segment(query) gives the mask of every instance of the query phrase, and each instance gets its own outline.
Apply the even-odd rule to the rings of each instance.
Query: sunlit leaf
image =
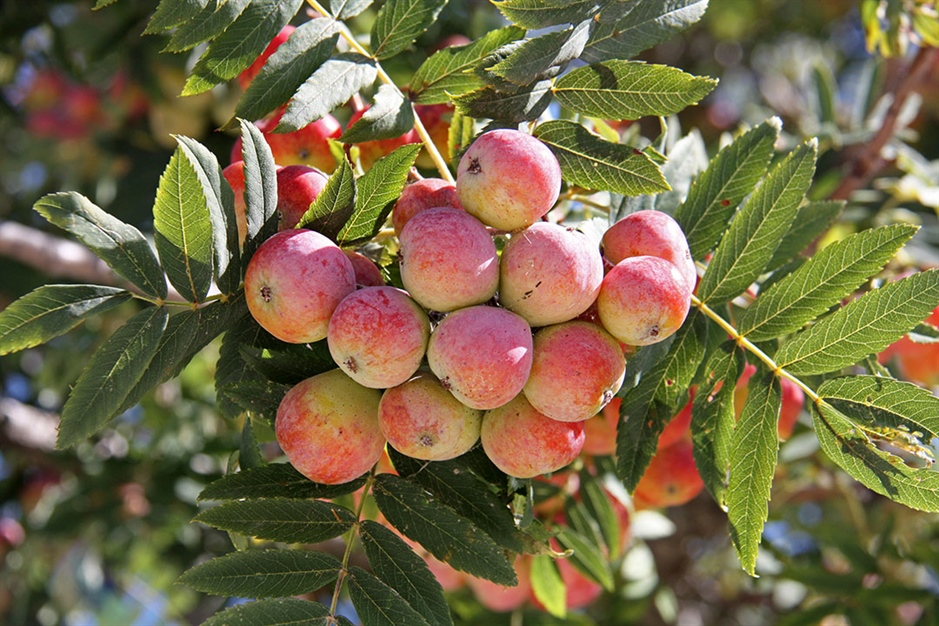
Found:
[[[387,2],[379,9],[372,27],[370,36],[372,53],[376,59],[383,60],[391,57],[403,51],[433,23],[441,10],[446,4],[447,0],[397,0],[393,2]]]
[[[346,143],[358,143],[363,141],[396,138],[413,128],[414,124],[414,111],[410,103],[397,88],[391,85],[382,84],[373,99],[373,103],[342,135],[339,140]]]
[[[614,2],[607,0],[501,0],[492,2],[511,22],[528,29],[538,29],[558,25],[582,22],[596,15],[600,9]]]
[[[248,5],[250,0],[229,0],[223,3],[212,2],[207,4],[199,14],[179,24],[163,51],[168,52],[180,52],[188,50],[203,42],[211,39],[219,35],[227,29]]]
[[[241,127],[242,147],[242,158],[244,162],[245,187],[244,192],[247,232],[244,245],[243,262],[245,266],[262,242],[278,231],[277,201],[276,164],[270,147],[260,130],[253,123],[239,119]]]
[[[784,236],[767,267],[768,270],[775,270],[795,258],[827,231],[841,213],[845,205],[845,201],[817,201],[808,203],[801,206],[790,229]]]
[[[334,240],[351,217],[355,204],[356,188],[354,174],[351,166],[347,160],[341,159],[323,189],[298,222],[297,228],[308,228],[319,232]]]
[[[590,24],[585,22],[568,29],[550,32],[527,40],[503,60],[485,70],[517,85],[526,85],[538,79],[551,78],[557,75],[567,63],[579,56],[587,40]]]
[[[277,131],[282,132],[295,131],[329,114],[332,110],[348,101],[351,97],[373,84],[377,75],[377,69],[373,60],[360,54],[349,52],[334,55],[320,66],[297,90],[280,120]]]
[[[208,5],[209,0],[160,0],[155,12],[151,17],[143,34],[152,34],[167,30],[179,25],[196,16]]]
[[[567,588],[552,557],[545,554],[533,556],[530,569],[531,585],[533,594],[551,615],[563,619],[566,615]]]

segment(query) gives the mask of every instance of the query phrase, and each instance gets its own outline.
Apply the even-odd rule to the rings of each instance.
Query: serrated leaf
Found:
[[[802,206],[796,216],[790,229],[784,236],[767,267],[770,270],[775,270],[796,257],[825,232],[834,222],[845,206],[845,201],[818,201],[808,203]]]
[[[247,231],[243,249],[242,261],[245,267],[259,246],[268,238],[276,232],[278,227],[276,165],[271,149],[261,131],[253,123],[240,119],[245,183],[244,193]]]
[[[371,50],[375,59],[382,60],[395,56],[411,45],[435,20],[439,13],[446,4],[447,0],[397,0],[393,2],[386,2],[378,11],[370,33]]]
[[[718,81],[710,78],[694,76],[672,67],[619,60],[611,60],[572,70],[559,79],[555,86],[555,94],[561,104],[583,114],[609,119],[635,120],[647,116],[667,116],[678,112],[689,106],[698,102],[714,89]]]
[[[135,315],[109,337],[94,353],[77,381],[63,407],[57,442],[58,449],[65,449],[94,434],[115,416],[124,398],[139,379],[155,354],[168,320],[168,314],[164,306],[147,307]]]
[[[66,285],[43,285],[13,302],[0,312],[0,356],[40,345],[67,332],[88,318],[113,308],[130,299],[131,295],[128,291],[112,287],[93,285]]]
[[[414,552],[400,537],[383,525],[369,520],[364,520],[360,526],[359,535],[372,569],[378,578],[394,590],[431,626],[452,626],[453,622],[447,602],[440,584],[423,559]]]
[[[428,626],[428,622],[403,598],[393,589],[377,577],[356,565],[348,569],[348,587],[353,605],[364,626],[399,626],[404,624],[418,626]]]
[[[296,131],[310,123],[319,119],[347,101],[361,90],[371,86],[377,77],[377,68],[373,60],[359,53],[337,53],[324,63],[297,89],[277,127],[278,132]]]
[[[242,345],[254,345],[264,339],[274,340],[272,336],[261,328],[249,315],[237,322],[222,337],[215,373],[215,388],[217,405],[221,414],[230,419],[238,418],[244,411],[243,407],[228,396],[227,390],[230,385],[251,382],[263,383],[267,380],[246,361],[242,353]]]
[[[207,4],[199,14],[181,23],[173,33],[168,44],[164,47],[163,52],[180,52],[188,50],[203,42],[218,36],[228,28],[249,4],[250,0],[229,0],[223,3],[213,2]]]
[[[918,439],[928,443],[939,434],[939,399],[927,389],[908,382],[876,376],[846,376],[827,380],[818,387],[817,394],[827,403],[844,415],[868,427],[882,426],[899,429],[906,429],[913,435],[919,431]]]
[[[422,148],[422,144],[408,144],[398,148],[380,159],[361,177],[356,182],[355,207],[350,217],[337,235],[337,243],[342,246],[348,246],[371,238],[375,236],[390,213],[406,182],[408,174]]]
[[[665,0],[657,2],[632,2],[632,10],[616,20],[599,20],[582,55],[582,59],[590,63],[614,59],[630,58],[647,49],[670,38],[699,21],[706,11],[708,0]]]
[[[868,292],[807,329],[797,334],[781,346],[775,357],[780,366],[797,375],[817,374],[835,371],[859,361],[867,355],[878,353],[905,334],[928,316],[939,301],[939,270],[933,269],[917,273]]]
[[[753,193],[731,223],[729,229],[722,239],[698,286],[697,295],[702,302],[713,304],[723,303],[735,297],[747,289],[765,269],[781,239],[792,223],[810,185],[815,168],[817,146],[815,141],[811,140],[788,155],[774,168]]]
[[[364,484],[365,479],[361,478],[339,485],[322,485],[309,480],[290,465],[285,463],[273,463],[229,474],[207,485],[198,496],[199,501],[220,501],[264,498],[309,499],[333,498],[354,492]]]
[[[355,205],[356,187],[354,173],[350,164],[346,159],[341,159],[323,189],[298,222],[297,228],[308,228],[319,232],[334,240],[351,217]]]
[[[524,30],[511,26],[489,32],[472,43],[462,46],[447,47],[432,54],[418,69],[410,81],[409,94],[417,104],[436,104],[449,102],[451,98],[473,91],[483,86],[482,80],[470,71],[483,59],[493,51],[509,42],[517,40],[524,35]]]
[[[155,12],[151,17],[143,34],[154,34],[177,26],[198,15],[208,4],[210,0],[160,0]]]
[[[379,508],[391,525],[407,537],[418,542],[437,558],[459,570],[504,585],[515,586],[518,582],[516,574],[504,551],[474,525],[415,484],[391,474],[381,474],[376,477],[373,492]]]
[[[685,400],[688,389],[706,353],[706,345],[710,322],[696,309],[692,309],[685,321],[676,333],[666,359],[666,369],[664,373],[664,384],[660,386],[656,393],[656,399],[664,405],[674,414]]]
[[[448,130],[447,159],[451,164],[451,166],[455,171],[458,165],[458,161],[464,150],[472,141],[475,134],[475,123],[473,118],[467,116],[458,110],[454,110],[452,116],[450,125]]]
[[[594,16],[605,6],[613,3],[608,1],[586,0],[503,0],[492,2],[507,19],[521,27],[529,29],[537,29],[564,24],[579,23]]]
[[[322,604],[293,598],[277,598],[275,599],[265,599],[239,604],[228,608],[210,617],[204,622],[202,626],[298,626],[302,624],[308,626],[327,626],[326,618],[330,615],[329,608]]]
[[[659,167],[644,153],[632,147],[605,141],[579,124],[562,120],[555,120],[538,125],[533,134],[551,148],[560,163],[564,180],[591,189],[604,190],[627,195],[639,195],[667,191],[669,187]]]
[[[275,347],[261,348],[257,346],[241,345],[241,352],[245,361],[265,378],[275,382],[292,385],[312,376],[336,368],[336,364],[329,354],[327,343],[323,340],[310,344],[288,344],[274,340],[279,342]]]
[[[149,243],[138,229],[109,214],[94,204],[87,198],[75,192],[48,194],[35,203],[33,208],[48,221],[72,234],[91,250],[118,274],[147,294],[159,298],[167,298],[166,279],[161,266]]]
[[[372,105],[340,136],[339,141],[347,143],[358,143],[363,141],[396,138],[412,129],[414,125],[414,111],[411,104],[395,86],[382,83],[373,99]]]
[[[356,520],[355,515],[348,509],[337,504],[316,500],[288,498],[254,498],[242,501],[229,501],[200,513],[194,520],[219,529],[242,534],[260,539],[288,543],[315,543],[336,537],[350,529]]]
[[[737,323],[738,332],[754,341],[771,339],[793,332],[839,303],[869,278],[878,272],[917,231],[915,226],[898,224],[856,233],[824,248],[794,272],[776,283],[764,293],[760,294],[753,304],[741,315]]]
[[[566,617],[567,588],[552,557],[545,554],[532,556],[530,571],[531,585],[534,596],[545,608],[549,614],[561,619]]]
[[[778,419],[781,403],[780,384],[771,371],[760,377],[753,376],[749,384],[749,393],[733,435],[729,480],[725,498],[732,539],[738,557],[743,567],[751,576],[755,574],[756,558],[765,522],[768,516],[768,503],[778,455]]]
[[[766,172],[781,126],[778,118],[773,118],[742,135],[720,151],[707,168],[692,184],[685,202],[679,206],[674,215],[684,231],[693,259],[703,259],[716,245],[739,204],[745,196],[751,193]]]
[[[276,417],[276,412],[283,397],[292,385],[289,385],[268,380],[245,380],[226,385],[221,391],[227,398],[255,416],[273,423]]]
[[[212,226],[206,201],[198,176],[192,164],[179,146],[174,152],[169,163],[161,176],[153,208],[154,222],[154,241],[162,263],[170,282],[187,301],[197,303],[204,299],[212,283],[213,251]]]
[[[553,95],[551,91],[551,80],[542,80],[523,87],[512,87],[513,91],[501,91],[490,86],[485,87],[458,97],[454,101],[457,110],[473,118],[490,118],[503,125],[514,125],[538,119],[551,103]]]
[[[292,596],[312,592],[335,581],[343,564],[331,555],[322,552],[298,550],[248,550],[224,555],[200,564],[188,570],[181,575],[178,582],[202,592],[216,595],[255,598]]]
[[[526,85],[535,80],[555,77],[566,64],[580,55],[589,35],[590,22],[586,21],[571,28],[550,32],[528,40],[524,42],[506,58],[485,70],[517,85]]]
[[[604,542],[612,559],[617,559],[622,551],[621,539],[622,531],[619,518],[611,503],[610,497],[601,485],[597,477],[591,475],[583,469],[580,473],[580,495],[583,503],[584,509],[597,524],[600,530]]]
[[[339,38],[338,23],[327,18],[315,18],[298,26],[288,39],[274,51],[240,98],[235,110],[235,116],[247,119],[259,119],[288,101],[306,80],[329,58]]]
[[[586,538],[569,527],[563,527],[556,537],[558,541],[564,549],[574,551],[569,560],[573,566],[588,577],[603,586],[607,590],[611,592],[614,588],[614,584],[610,561],[601,554],[599,547],[592,543]]]
[[[212,42],[196,63],[187,79],[181,95],[187,96],[202,93],[221,83],[234,78],[256,60],[279,32],[296,14],[302,4],[302,0],[252,0],[229,27]]]
[[[326,3],[332,16],[339,20],[345,20],[358,15],[372,4],[373,0],[328,0]]]

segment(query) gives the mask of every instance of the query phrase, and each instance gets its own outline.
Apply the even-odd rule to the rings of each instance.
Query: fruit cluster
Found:
[[[544,219],[558,199],[562,183],[559,162],[547,146],[528,133],[504,128],[483,133],[462,155],[454,185],[438,179],[422,179],[406,187],[392,212],[402,288],[367,280],[347,252],[316,231],[296,227],[290,192],[300,186],[288,166],[278,170],[282,230],[261,245],[250,261],[244,278],[248,309],[261,326],[283,341],[295,343],[325,342],[338,368],[302,381],[287,393],[277,411],[276,436],[290,462],[314,482],[333,484],[352,480],[376,464],[386,443],[407,456],[425,460],[446,460],[465,453],[479,441],[489,458],[507,474],[526,479],[557,470],[575,460],[585,444],[584,422],[611,401],[624,381],[626,347],[653,344],[675,333],[687,315],[697,275],[683,233],[672,217],[657,211],[634,212],[613,225],[599,242],[580,230]],[[325,182],[304,172],[311,181],[301,196],[300,215]]]

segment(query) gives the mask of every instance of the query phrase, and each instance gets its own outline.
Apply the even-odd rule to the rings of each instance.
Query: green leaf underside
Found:
[[[180,577],[179,582],[199,591],[215,595],[256,598],[292,596],[312,592],[335,581],[343,564],[331,555],[322,552],[299,550],[247,550],[218,557],[189,569]]]
[[[563,619],[566,615],[566,601],[567,589],[553,560],[549,555],[536,555],[532,558],[530,572],[532,593],[551,615]]]
[[[892,428],[908,428],[912,434],[921,430],[920,440],[927,442],[939,434],[939,399],[928,390],[912,383],[876,376],[846,376],[827,380],[819,386],[817,392],[821,399],[852,420],[868,427],[886,426]]]
[[[362,478],[339,485],[324,485],[312,482],[287,463],[273,463],[227,475],[207,485],[199,495],[199,501],[225,500],[237,500],[257,498],[290,498],[303,499],[332,498],[351,493],[363,485],[366,479]]]
[[[327,625],[326,618],[330,615],[329,608],[322,604],[293,598],[271,598],[236,605],[215,614],[203,622],[203,626],[321,626]]]
[[[572,28],[547,33],[524,42],[503,60],[490,67],[486,71],[518,85],[526,85],[536,80],[554,77],[560,72],[563,66],[580,55],[589,35],[589,23],[582,23]]]
[[[360,54],[348,52],[336,54],[326,61],[299,87],[287,106],[276,130],[280,132],[297,130],[323,117],[337,107],[343,104],[360,91],[372,85],[377,77],[377,68],[373,60]]]
[[[780,366],[797,375],[806,375],[832,372],[856,363],[868,355],[878,353],[898,339],[928,316],[939,301],[939,270],[934,269],[917,273],[868,292],[807,329],[798,333],[782,345],[775,358]]]
[[[439,13],[446,4],[447,0],[397,0],[393,2],[387,2],[379,9],[370,33],[371,50],[374,57],[380,61],[396,55],[408,48],[435,20]]]
[[[714,79],[694,76],[672,67],[619,60],[612,60],[572,70],[559,79],[555,86],[554,93],[560,103],[582,114],[608,119],[634,120],[646,116],[668,116],[698,102],[718,84]]]
[[[504,551],[473,524],[411,482],[390,474],[381,474],[376,477],[373,492],[379,508],[391,525],[407,537],[420,543],[435,557],[459,570],[504,585],[515,586],[518,582],[516,574]]]
[[[706,353],[706,340],[710,324],[704,315],[696,309],[692,309],[683,324],[676,333],[667,357],[664,379],[665,384],[660,386],[656,393],[656,399],[661,402],[674,414],[681,408],[680,403],[686,400],[688,390],[700,364]]]
[[[244,120],[239,120],[241,126],[242,148],[245,183],[244,192],[247,232],[244,246],[243,259],[245,266],[261,243],[277,232],[278,225],[277,202],[276,165],[270,146],[256,125]]]
[[[843,209],[846,203],[842,201],[817,201],[807,203],[800,208],[790,228],[777,248],[769,264],[767,269],[774,270],[795,258],[811,244],[828,230]]]
[[[778,454],[778,417],[781,404],[780,384],[771,372],[758,378],[754,376],[749,383],[749,393],[733,436],[729,480],[726,495],[727,514],[731,529],[731,535],[737,555],[744,569],[751,575],[755,575],[756,559],[764,525],[768,515],[768,502]]]
[[[155,12],[151,17],[143,34],[153,34],[170,29],[183,23],[199,14],[208,4],[210,0],[160,0]]]
[[[690,187],[686,201],[675,211],[675,217],[684,231],[693,258],[702,259],[715,247],[737,207],[744,197],[752,192],[766,172],[782,123],[775,117],[736,138],[731,144],[722,149]]]
[[[337,19],[344,20],[358,15],[372,4],[373,0],[329,0],[324,4],[329,7],[330,14]]]
[[[605,190],[629,196],[667,191],[669,187],[660,169],[647,155],[632,147],[605,141],[578,124],[568,121],[556,120],[540,124],[535,131],[535,136],[548,145],[558,158],[565,180],[590,189]]]
[[[630,58],[647,49],[668,39],[699,21],[707,8],[708,0],[665,0],[665,2],[640,2],[632,3],[632,9],[617,20],[601,20],[591,34],[591,38],[581,58],[589,63],[613,59]]]
[[[546,110],[552,100],[551,81],[547,79],[535,82],[530,85],[515,88],[511,91],[502,91],[488,86],[456,98],[454,102],[458,110],[464,114],[477,119],[491,118],[501,124],[512,125],[535,120]]]
[[[354,207],[356,187],[354,173],[350,164],[346,159],[342,159],[337,164],[336,168],[329,178],[324,188],[298,222],[297,228],[308,228],[319,232],[334,240],[351,215]]]
[[[351,125],[338,140],[347,143],[358,143],[363,141],[395,138],[409,131],[414,126],[414,112],[411,104],[395,86],[384,84],[380,85],[371,105],[356,122]]]
[[[182,92],[184,96],[202,93],[223,82],[234,78],[256,60],[279,32],[296,14],[302,4],[302,0],[252,0],[229,27],[214,40],[198,60],[190,73]]]
[[[54,284],[41,286],[13,302],[0,312],[0,356],[40,345],[67,332],[88,318],[104,312],[129,300],[132,296],[128,291],[112,287],[93,285]]]
[[[816,143],[811,141],[790,154],[765,178],[730,224],[698,286],[698,299],[709,304],[719,304],[734,298],[747,289],[765,269],[784,234],[788,230],[811,183],[815,167]]]
[[[402,625],[429,626],[427,621],[403,598],[392,588],[380,579],[360,567],[354,566],[349,568],[348,587],[352,602],[363,624],[371,626],[398,626]]]
[[[599,547],[569,527],[565,527],[557,534],[557,540],[565,550],[574,550],[569,560],[573,566],[588,577],[603,586],[606,590],[611,591],[615,588],[610,562],[601,553]]]
[[[512,22],[526,29],[538,29],[551,26],[581,22],[597,14],[598,8],[608,4],[613,4],[608,0],[599,2],[595,0],[555,0],[547,2],[540,0],[507,0],[495,1],[491,2]]]
[[[116,331],[95,351],[76,383],[62,409],[57,445],[61,449],[65,449],[94,434],[116,415],[125,397],[141,376],[155,354],[168,320],[168,314],[164,306],[146,308],[135,315]]]
[[[52,224],[69,232],[91,250],[119,275],[148,295],[159,298],[165,298],[167,294],[166,280],[161,266],[150,244],[138,229],[125,223],[96,206],[87,198],[75,192],[48,194],[34,204],[34,209]]]
[[[322,501],[281,498],[257,498],[251,500],[227,502],[202,512],[196,516],[195,520],[216,528],[262,539],[287,543],[315,543],[336,537],[350,529],[355,521],[355,516],[350,510],[338,505]]]
[[[227,2],[219,3],[213,2],[209,4],[197,15],[179,24],[173,33],[168,44],[164,47],[163,52],[182,52],[190,49],[202,42],[215,38],[228,28],[242,12],[249,3],[249,0],[228,0]]]
[[[447,602],[440,584],[423,559],[417,554],[395,533],[381,524],[365,519],[361,524],[359,534],[371,567],[377,577],[400,595],[431,626],[452,626],[453,622]]]

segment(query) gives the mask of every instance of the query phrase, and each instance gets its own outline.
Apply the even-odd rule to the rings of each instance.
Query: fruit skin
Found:
[[[486,608],[494,612],[503,613],[512,611],[524,605],[531,595],[530,570],[530,557],[523,555],[517,555],[513,565],[518,579],[518,584],[514,587],[506,587],[485,579],[472,576],[466,576],[466,582],[480,603]]]
[[[696,270],[685,235],[679,224],[670,216],[662,211],[650,210],[643,210],[629,214],[612,225],[602,236],[601,243],[604,258],[614,265],[629,257],[646,255],[659,257],[674,264],[680,271],[691,291],[695,288],[697,280]]]
[[[320,233],[305,229],[295,229],[279,232],[263,242],[249,261],[244,280],[246,302],[251,315],[266,330],[280,340],[291,343],[305,343],[318,341],[326,337],[330,317],[342,299],[355,290],[354,268],[348,258],[336,244]]]
[[[294,228],[309,208],[311,203],[319,196],[328,181],[327,176],[319,170],[305,165],[289,165],[280,168],[276,173],[278,196],[277,210],[279,218],[278,225],[278,230],[285,230]]]
[[[693,399],[695,394],[695,389],[691,388],[688,402],[668,421],[659,437],[657,445],[658,448],[663,448],[673,444],[680,440],[690,437],[690,427],[692,416]]]
[[[414,104],[414,112],[420,119],[438,152],[444,160],[449,162],[449,131],[455,107],[447,102],[438,104]],[[434,169],[435,164],[425,146],[417,157],[416,164],[419,168]]]
[[[533,343],[531,329],[522,318],[502,308],[479,305],[454,311],[439,322],[432,332],[427,351],[427,359],[431,370],[440,380],[442,385],[464,404],[472,408],[486,410],[501,406],[520,394],[531,370]]]
[[[376,286],[381,286],[385,284],[384,278],[380,269],[376,263],[366,256],[353,250],[344,249],[344,251],[352,263],[354,270],[356,283],[358,287]]]
[[[289,390],[278,407],[275,423],[276,438],[291,464],[301,473],[312,481],[323,484],[341,484],[355,479],[371,469],[380,459],[385,443],[377,418],[381,392],[361,386],[337,368],[301,381]]]
[[[382,396],[378,414],[380,427],[389,444],[401,453],[413,458],[424,460],[446,460],[454,458],[469,451],[479,439],[483,411],[465,406],[440,385],[440,381],[429,371],[421,370],[404,383],[385,390]]]
[[[685,280],[676,266],[658,257],[644,255],[626,258],[615,265],[607,274],[603,280],[597,302],[598,313],[602,324],[612,335],[625,344],[640,346],[660,342],[676,332],[685,320],[690,309],[690,294]]]
[[[498,129],[481,134],[465,151],[458,166],[456,186],[460,201],[465,210],[488,226],[505,231],[511,231],[528,227],[547,213],[558,199],[561,186],[561,171],[556,157],[546,145],[531,135],[514,129]]]
[[[224,177],[231,187],[234,194],[234,207],[236,218],[236,222],[240,245],[243,245],[247,235],[246,203],[244,196],[245,183],[244,174],[244,161],[238,160],[223,168],[222,173]]]
[[[613,456],[616,449],[616,436],[622,397],[616,396],[596,415],[584,422],[585,430],[585,442],[582,453],[593,456]]]
[[[275,163],[282,166],[295,165],[307,165],[328,174],[335,170],[336,161],[329,148],[329,139],[337,139],[342,133],[342,126],[335,117],[329,114],[295,131],[283,133],[274,132],[285,110],[281,108],[274,114],[256,122],[257,128],[261,131],[271,150]],[[235,141],[230,154],[230,162],[242,160],[242,140],[240,135]]]
[[[585,439],[583,422],[563,422],[549,418],[535,409],[522,393],[506,404],[488,411],[484,414],[480,437],[485,453],[496,466],[508,475],[523,479],[559,470],[572,462],[581,452]]]
[[[532,369],[523,390],[526,397],[537,410],[553,419],[574,422],[587,420],[601,410],[621,388],[625,373],[625,361],[617,340],[599,326],[585,321],[571,321],[541,328],[534,334]]]
[[[237,76],[237,81],[239,85],[243,90],[247,88],[260,71],[267,60],[276,50],[279,46],[285,42],[296,29],[294,26],[288,24],[283,27],[254,62]]]
[[[430,333],[430,321],[423,309],[402,290],[389,286],[362,287],[350,293],[338,304],[329,320],[326,339],[329,351],[333,359],[345,373],[362,385],[370,388],[383,389],[401,384],[410,378],[419,368],[425,353]]]
[[[402,284],[415,300],[428,309],[441,312],[446,312],[486,302],[494,296],[499,284],[499,260],[495,245],[490,234],[478,220],[463,211],[452,208],[441,207],[421,211],[406,223],[400,235],[398,256]]]
[[[693,445],[690,439],[682,439],[672,445],[657,450],[652,457],[648,467],[637,485],[633,494],[633,498],[637,509],[646,508],[656,508],[676,506],[687,503],[700,493],[704,485],[693,459]]]
[[[422,211],[433,208],[442,207],[448,207],[462,210],[456,191],[455,185],[443,179],[430,177],[418,180],[405,186],[394,206],[391,216],[393,227],[396,235],[400,235],[404,226],[413,216]]]
[[[499,263],[500,269],[499,300],[501,305],[524,317],[533,327],[545,326],[570,320],[584,313],[597,298],[604,275],[602,258],[593,241],[585,234],[575,229],[548,222],[538,222],[514,234],[505,246]]]
[[[883,364],[894,363],[898,374],[902,379],[910,381],[926,387],[934,388],[939,387],[939,343],[915,343],[905,334],[903,337],[886,348],[878,357],[878,361]],[[924,322],[939,327],[939,307],[938,305]]]

